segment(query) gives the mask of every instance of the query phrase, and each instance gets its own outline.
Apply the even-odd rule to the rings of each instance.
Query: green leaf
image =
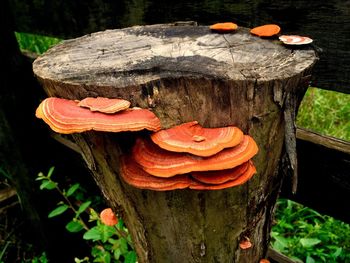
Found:
[[[51,190],[55,188],[57,184],[55,182],[47,180],[43,180],[40,186],[40,188],[41,190],[46,189]]]
[[[47,177],[50,178],[51,177],[53,172],[55,168],[56,167],[51,167],[48,172]]]
[[[65,204],[60,206],[59,206],[49,213],[48,216],[50,218],[57,216],[65,212],[69,207],[69,206]]]
[[[116,233],[116,231],[114,227],[110,226],[108,226],[103,224],[99,226],[101,231],[101,241],[105,243],[105,242],[109,240],[108,239]]]
[[[80,186],[80,185],[81,184],[77,183],[71,186],[70,187],[67,191],[66,194],[67,197],[71,196]]]
[[[83,212],[90,206],[91,202],[92,201],[87,201],[83,203],[82,203],[79,208],[77,212],[77,215],[81,214]]]
[[[129,251],[125,257],[125,259],[124,263],[136,263],[137,259],[136,253],[134,251],[130,251],[130,253]]]
[[[342,248],[340,247],[338,247],[334,253],[331,255],[335,258],[337,258],[342,252]]]
[[[301,237],[300,242],[303,247],[311,247],[315,245],[320,243],[322,241],[316,238],[302,238]]]
[[[307,256],[306,259],[306,263],[315,263],[315,261],[311,256]]]
[[[70,232],[78,232],[82,230],[83,229],[83,225],[78,221],[73,221],[69,222],[66,226],[66,229]]]
[[[41,172],[39,172],[37,178],[35,180],[37,181],[42,180],[46,178],[46,176],[43,176],[45,175]]]
[[[89,230],[83,235],[83,239],[88,240],[92,240],[94,241],[101,240],[101,233],[99,229],[97,228],[99,227],[94,227]]]
[[[119,260],[119,259],[122,254],[120,249],[115,249],[114,252],[114,259]]]

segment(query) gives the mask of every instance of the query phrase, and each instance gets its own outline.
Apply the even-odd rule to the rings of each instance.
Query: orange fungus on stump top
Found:
[[[230,32],[234,31],[238,28],[237,24],[230,22],[226,22],[222,23],[217,23],[210,26],[210,29],[213,31],[224,33],[225,32]]]
[[[233,147],[239,144],[243,139],[243,133],[239,128],[231,126],[220,128],[204,128],[199,125],[197,121],[193,121],[191,122],[185,123],[171,128],[154,133],[151,136],[152,141],[165,150],[176,152],[185,152],[200,156],[207,157],[215,154],[226,148]]]
[[[111,208],[105,208],[100,214],[100,218],[102,223],[109,226],[113,226],[117,224],[118,222],[118,220],[115,214],[112,210]]]
[[[101,97],[93,98],[95,97],[87,97],[79,102],[77,106],[88,108],[92,111],[96,111],[106,113],[110,113],[110,114],[118,112],[122,110],[125,110],[129,108],[130,104],[130,102],[126,100],[122,99],[113,99]]]
[[[266,24],[268,25],[264,25],[256,27],[250,30],[250,33],[254,35],[256,35],[262,37],[270,37],[275,35],[279,33],[281,29],[280,28],[278,25],[272,24]]]

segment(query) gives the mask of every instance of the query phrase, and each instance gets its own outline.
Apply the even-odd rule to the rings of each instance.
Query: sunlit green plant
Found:
[[[324,90],[310,87],[306,93],[304,98],[301,104],[297,118],[297,125],[323,134],[333,136],[342,139],[350,141],[350,95],[333,91]]]
[[[91,256],[87,256],[82,259],[75,258],[75,262],[79,263],[82,262],[104,262],[102,263],[116,262],[135,263],[137,259],[136,254],[133,249],[131,238],[121,218],[119,219],[115,225],[111,226],[102,223],[100,216],[92,207],[92,201],[88,200],[89,201],[80,202],[81,196],[79,198],[81,187],[79,183],[72,184],[68,189],[62,189],[56,181],[52,180],[52,175],[55,168],[51,167],[47,174],[39,173],[36,180],[40,182],[40,190],[56,190],[60,195],[62,200],[58,202],[57,206],[47,216],[51,218],[58,216],[69,210],[73,215],[72,219],[66,224],[66,228],[69,232],[74,233],[83,231],[84,233],[82,237],[91,247]],[[88,213],[88,217],[82,216]]]
[[[30,51],[35,53],[40,54],[44,53],[47,49],[56,44],[62,41],[62,39],[55,38],[51,37],[38,35],[34,34],[24,33],[15,32],[15,35],[17,39],[20,49]]]
[[[311,263],[316,262],[350,262],[350,226],[345,223],[328,216],[322,215],[311,209],[289,200],[281,199],[277,201],[276,220],[276,225],[273,226],[271,233],[271,244],[273,248],[290,257],[301,262]]]

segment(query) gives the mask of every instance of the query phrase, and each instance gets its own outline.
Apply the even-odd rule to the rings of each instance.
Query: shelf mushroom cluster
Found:
[[[156,117],[154,113],[146,109],[136,108],[129,108],[130,102],[121,99],[95,98],[87,98],[81,101],[50,97],[41,102],[36,111],[36,117],[43,119],[49,125],[51,129],[58,133],[67,134],[83,132],[91,130],[99,131],[112,132],[137,131],[145,129],[152,131],[158,131],[161,127],[160,120]]]
[[[220,128],[203,128],[195,121],[191,122],[185,123],[166,130],[162,130],[154,133],[148,138],[138,138],[132,150],[131,155],[123,157],[120,169],[121,175],[126,182],[135,187],[143,189],[162,191],[187,188],[201,190],[213,190],[222,189],[239,185],[245,183],[255,174],[256,170],[251,159],[258,152],[258,148],[252,137],[243,134],[242,130],[232,126]]]

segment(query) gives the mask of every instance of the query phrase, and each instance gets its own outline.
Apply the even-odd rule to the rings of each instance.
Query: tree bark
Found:
[[[237,126],[256,140],[260,150],[254,161],[258,172],[251,180],[241,186],[219,191],[204,191],[182,190],[163,192],[136,189],[128,185],[120,178],[118,169],[120,156],[129,151],[135,138],[146,132],[114,134],[91,132],[73,135],[72,139],[80,147],[83,157],[101,190],[111,206],[124,218],[132,236],[140,262],[256,262],[266,254],[268,244],[272,213],[282,179],[278,169],[284,148],[288,151],[285,159],[290,161],[290,167],[296,170],[294,117],[300,101],[307,87],[312,67],[316,60],[316,53],[310,48],[288,49],[275,40],[262,39],[250,35],[248,30],[243,28],[232,34],[218,34],[210,32],[207,26],[154,25],[99,32],[63,42],[50,50],[33,63],[34,72],[43,85],[48,95],[73,99],[81,99],[89,96],[120,97],[131,101],[132,105],[150,109],[160,118],[163,129],[196,119],[203,127]],[[247,236],[254,245],[249,249],[241,250],[238,243]]]

